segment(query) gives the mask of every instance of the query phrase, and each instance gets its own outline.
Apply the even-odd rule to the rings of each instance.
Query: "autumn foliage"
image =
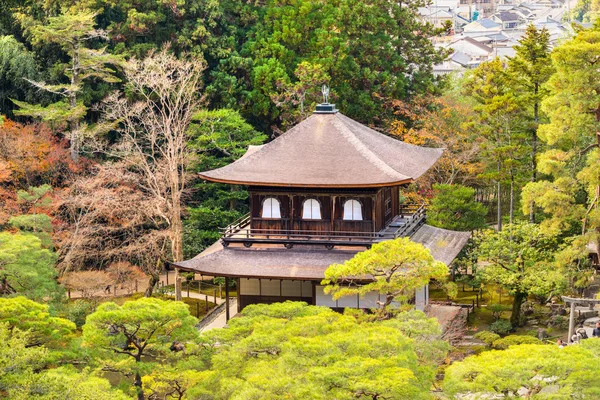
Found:
[[[42,124],[22,124],[6,119],[0,127],[0,225],[6,224],[11,216],[30,212],[26,203],[18,202],[17,191],[49,182],[53,187],[60,187],[66,184],[70,176],[82,169],[84,165],[76,166],[70,162],[65,142],[57,138],[48,127]]]

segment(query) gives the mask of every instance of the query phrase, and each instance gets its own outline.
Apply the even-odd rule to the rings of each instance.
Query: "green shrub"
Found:
[[[86,317],[90,314],[95,311],[95,305],[91,302],[86,300],[78,299],[71,303],[66,306],[65,314],[66,318],[75,323],[78,328],[82,327],[85,323]]]
[[[509,333],[512,329],[512,326],[509,320],[500,320],[496,321],[490,325],[490,330],[500,335],[505,335]]]
[[[529,336],[514,335],[510,335],[503,338],[497,340],[493,342],[492,347],[495,349],[506,349],[510,346],[514,345],[527,344],[544,344],[536,338]]]
[[[490,331],[481,331],[474,335],[474,338],[481,340],[489,346],[492,346],[492,343],[499,339],[500,339],[500,335]]]
[[[491,312],[493,317],[495,321],[498,321],[501,317],[502,313],[511,309],[509,306],[501,304],[491,304],[487,306],[487,309]]]

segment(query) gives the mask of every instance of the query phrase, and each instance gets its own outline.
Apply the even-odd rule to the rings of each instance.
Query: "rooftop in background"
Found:
[[[297,187],[339,187],[348,188],[389,186],[410,183],[427,171],[442,155],[443,149],[437,148],[427,148],[408,144],[378,132],[351,119],[338,112],[332,104],[323,104],[314,114],[271,142],[259,147],[251,148],[243,157],[231,164],[221,168],[201,173],[201,177],[210,181],[234,184],[264,186]]]

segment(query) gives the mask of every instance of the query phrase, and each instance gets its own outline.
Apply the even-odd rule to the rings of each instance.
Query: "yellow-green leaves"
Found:
[[[445,356],[445,349],[438,346],[439,325],[419,312],[400,315],[398,320],[394,319],[382,322],[361,322],[353,316],[339,314],[326,307],[309,306],[304,303],[285,302],[280,304],[248,306],[242,313],[242,317],[230,320],[228,328],[209,331],[204,337],[208,344],[216,345],[209,370],[203,373],[201,382],[187,393],[190,398],[210,397],[215,400],[236,399],[350,399],[361,398],[428,399],[439,354],[425,351],[426,346],[438,348]],[[428,357],[421,358],[414,350],[418,346]]]
[[[560,348],[555,345],[539,345],[531,344],[511,346],[506,350],[487,351],[477,356],[471,356],[460,362],[456,362],[447,368],[444,381],[444,389],[450,396],[471,393],[472,398],[491,398],[494,394],[515,395],[520,389],[523,397],[540,399],[551,398],[570,398],[593,399],[600,397],[600,385],[598,385],[598,371],[600,371],[600,339],[587,339],[580,344]]]
[[[326,271],[322,284],[327,285],[324,292],[332,294],[334,299],[357,294],[363,296],[370,292],[378,292],[384,295],[385,299],[379,307],[383,308],[387,307],[394,301],[404,303],[414,295],[415,290],[427,285],[431,279],[444,279],[448,273],[447,266],[441,262],[435,261],[429,250],[420,244],[412,242],[409,238],[399,238],[394,240],[375,244],[371,249],[358,253],[351,259],[342,264],[331,265]]]

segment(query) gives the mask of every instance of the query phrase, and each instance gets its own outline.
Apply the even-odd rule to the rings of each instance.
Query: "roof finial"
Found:
[[[329,96],[330,89],[329,88],[326,84],[323,84],[322,89],[322,93],[324,100],[324,104],[329,104],[328,100]]]

